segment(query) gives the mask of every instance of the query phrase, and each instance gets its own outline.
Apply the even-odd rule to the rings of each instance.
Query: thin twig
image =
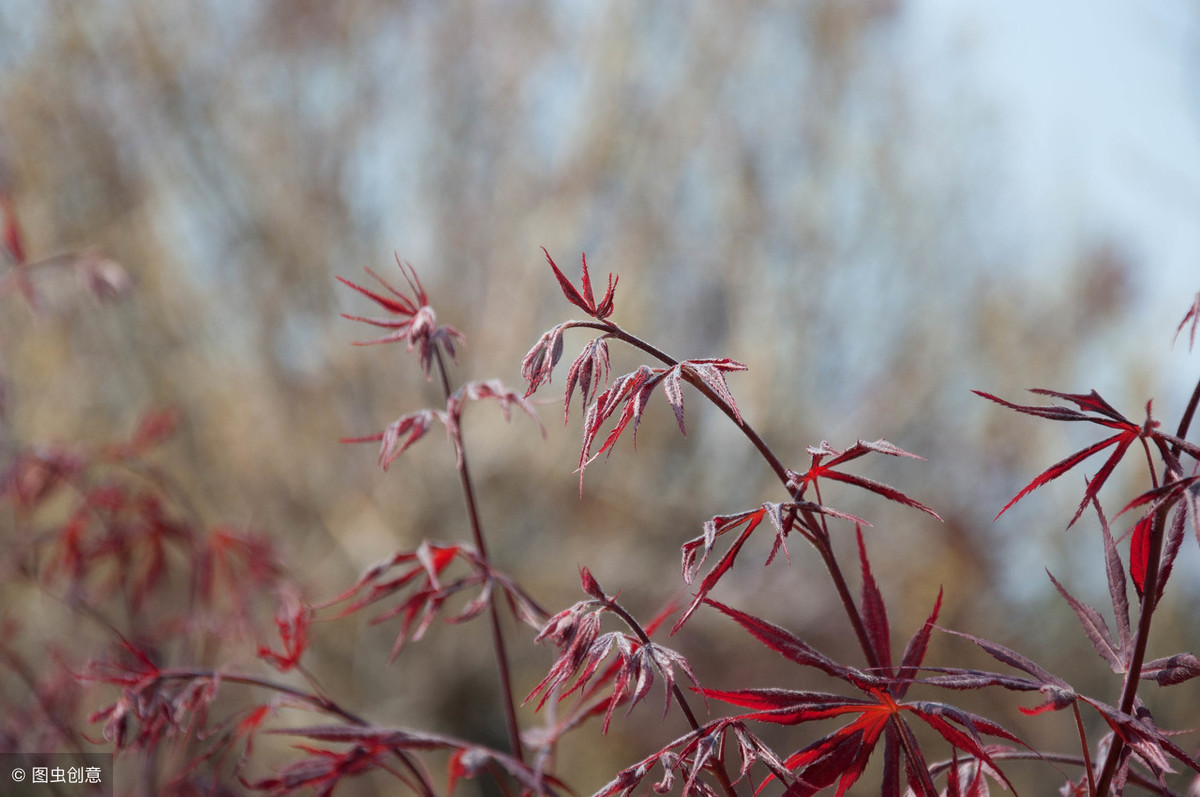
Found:
[[[840,566],[826,537],[822,545],[811,539],[821,556],[832,579],[840,600],[870,667],[880,667],[880,658],[874,647]],[[758,451],[781,482],[788,488],[789,479],[787,469],[756,430],[718,396],[700,379],[685,374],[685,378],[711,402],[726,414],[729,418]],[[669,366],[675,366],[679,362],[657,348],[614,324],[607,322],[572,322],[573,326],[599,329],[649,354]],[[817,523],[810,509],[802,509],[809,522]],[[789,493],[798,501],[797,494],[789,488]]]
[[[504,715],[512,756],[519,762],[524,763],[523,751],[506,646],[496,601],[491,599],[488,603],[490,630],[496,659],[497,671],[502,691]],[[457,467],[458,473],[474,544],[482,561],[490,568],[490,563],[464,445],[459,439]],[[434,352],[444,396],[448,401],[452,394],[447,371],[440,348],[435,346]]]
[[[632,615],[613,599],[606,599],[605,604],[612,611],[636,634],[643,645],[650,646],[654,644],[646,632]],[[689,724],[694,732],[699,732],[701,727],[678,684],[671,683],[670,688],[674,699],[679,706]],[[710,768],[727,796],[734,797],[737,793],[728,775],[723,757],[717,757]]]

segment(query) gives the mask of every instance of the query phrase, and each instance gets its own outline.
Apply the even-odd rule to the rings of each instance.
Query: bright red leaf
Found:
[[[940,516],[935,511],[896,489],[863,477],[834,470],[838,466],[873,452],[887,455],[921,460],[922,458],[903,450],[885,440],[866,442],[859,440],[846,451],[838,451],[824,441],[817,447],[808,446],[807,450],[812,459],[809,469],[803,472],[788,470],[788,486],[799,500],[811,485],[814,489],[818,503],[822,503],[818,481],[825,479],[847,483],[875,493],[889,500],[918,509],[940,520]]]
[[[1194,456],[1200,455],[1200,448],[1168,434],[1158,431],[1159,423],[1151,417],[1149,402],[1146,408],[1146,421],[1140,425],[1131,421],[1117,411],[1093,390],[1088,394],[1071,394],[1035,388],[1031,392],[1058,398],[1076,405],[1078,410],[1061,405],[1041,406],[1018,405],[980,391],[973,391],[978,395],[1019,412],[1053,420],[1092,423],[1115,430],[1114,434],[1070,455],[1039,474],[1002,508],[996,518],[1035,489],[1061,476],[1088,458],[1107,449],[1113,449],[1098,472],[1088,481],[1084,496],[1068,527],[1074,524],[1086,507],[1099,492],[1134,441],[1145,440],[1153,442],[1165,456],[1171,456],[1169,452],[1171,445],[1183,450]]]

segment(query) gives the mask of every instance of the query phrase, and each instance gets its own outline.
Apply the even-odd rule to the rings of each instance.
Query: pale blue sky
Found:
[[[950,54],[962,52],[964,68],[977,83],[981,102],[994,106],[1017,206],[1039,260],[1064,251],[1080,236],[1109,235],[1132,251],[1149,273],[1158,273],[1165,279],[1144,297],[1156,312],[1182,312],[1178,294],[1200,290],[1200,37],[1198,13],[1181,0],[1155,0],[1143,3],[1126,0],[1057,0],[1051,3],[1022,0],[968,4],[952,0],[915,0],[911,7],[910,32],[917,51],[935,53],[928,61],[932,69],[947,69]]]

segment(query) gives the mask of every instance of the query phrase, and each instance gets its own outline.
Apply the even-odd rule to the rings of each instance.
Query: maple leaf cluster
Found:
[[[733,793],[721,754],[727,734],[733,734],[742,754],[741,781],[753,762],[761,762],[790,795],[809,795],[836,784],[839,796],[858,782],[879,742],[883,742],[883,794],[899,794],[902,779],[912,794],[936,794],[935,773],[946,774],[949,794],[986,794],[988,777],[1011,787],[1000,766],[1001,760],[1042,756],[1001,725],[943,702],[904,699],[912,684],[954,690],[991,687],[1043,693],[1046,701],[1026,714],[1088,706],[1102,717],[1112,734],[1096,743],[1093,763],[1082,721],[1079,726],[1085,776],[1066,785],[1070,793],[1103,793],[1111,786],[1163,784],[1171,757],[1200,773],[1200,766],[1154,723],[1136,691],[1138,679],[1151,679],[1165,687],[1200,675],[1200,659],[1188,652],[1146,661],[1144,655],[1149,622],[1180,549],[1189,510],[1194,528],[1200,508],[1200,447],[1184,439],[1200,393],[1199,386],[1176,435],[1162,431],[1147,402],[1145,422],[1133,423],[1097,394],[1033,391],[1075,405],[1042,407],[1015,404],[978,390],[979,395],[1016,411],[1053,420],[1094,423],[1112,433],[1055,464],[1024,487],[996,515],[1095,454],[1108,451],[1107,459],[1088,483],[1070,527],[1092,503],[1100,519],[1117,632],[1112,632],[1099,612],[1074,598],[1052,574],[1051,581],[1076,614],[1101,658],[1125,681],[1118,707],[1084,695],[1021,654],[980,637],[956,632],[1023,675],[924,666],[923,661],[942,597],[924,626],[912,637],[898,665],[893,665],[886,605],[872,574],[861,529],[868,522],[825,505],[821,482],[840,481],[940,519],[934,510],[897,489],[842,469],[845,464],[871,453],[921,459],[886,441],[858,442],[842,452],[825,443],[807,449],[812,459],[806,470],[786,468],[742,417],[723,375],[746,367],[730,358],[676,361],[630,334],[595,309],[584,259],[583,292],[576,290],[546,254],[566,298],[600,322],[564,322],[545,332],[521,364],[529,396],[549,381],[563,351],[563,333],[579,326],[604,332],[585,346],[571,366],[564,396],[564,421],[577,385],[585,408],[579,474],[600,454],[608,453],[631,422],[635,433],[650,395],[660,384],[685,434],[681,381],[689,381],[732,419],[764,456],[789,493],[790,501],[766,502],[756,509],[710,517],[699,536],[683,544],[683,579],[692,585],[721,537],[736,531],[733,543],[700,580],[673,634],[703,605],[717,608],[782,656],[854,687],[859,696],[771,689],[721,690],[695,686],[702,695],[754,711],[701,726],[620,774],[598,794],[631,794],[656,766],[665,772],[654,790],[669,791],[678,775],[685,794]],[[859,670],[824,656],[788,630],[709,598],[762,521],[769,520],[775,536],[766,564],[771,564],[794,530],[817,550],[830,573],[870,668]],[[599,618],[612,600],[600,593],[553,618],[541,634],[557,640],[562,654],[538,688],[543,703],[555,687],[583,688],[620,635],[599,635]],[[1125,570],[1097,498],[1102,488],[1135,443],[1145,453],[1152,486],[1121,510],[1142,512],[1130,532],[1129,579],[1140,600],[1142,619],[1135,631],[1130,622]],[[852,721],[787,756],[777,756],[758,740],[747,723],[802,724],[843,716]],[[830,519],[855,523],[863,585],[857,604],[850,597],[830,539]],[[663,362],[662,366],[646,365],[609,381],[609,340],[622,340]],[[949,763],[927,761],[909,722],[917,718],[948,743],[954,755]],[[1191,322],[1191,343],[1199,317],[1200,295],[1176,330],[1176,338]],[[595,442],[609,421],[612,425],[594,455]],[[984,743],[984,734],[1009,744]]]
[[[1122,794],[1131,787],[1172,796],[1178,768],[1200,774],[1187,732],[1158,727],[1151,694],[1200,677],[1200,659],[1193,650],[1151,656],[1151,628],[1191,526],[1200,542],[1200,447],[1186,438],[1200,399],[1200,384],[1174,433],[1166,432],[1147,401],[1144,420],[1134,422],[1097,394],[1037,390],[1050,405],[1023,405],[977,390],[981,397],[1024,415],[1098,427],[1102,437],[1040,472],[1000,509],[997,518],[1041,487],[1104,453],[1067,527],[1095,514],[1112,613],[1078,600],[1058,576],[1047,574],[1120,689],[1118,699],[1101,700],[1021,652],[980,635],[939,627],[947,597],[939,587],[926,616],[901,647],[868,550],[868,520],[835,507],[837,490],[849,487],[940,521],[939,513],[903,490],[856,472],[879,457],[919,462],[921,458],[886,440],[808,446],[794,468],[774,452],[739,407],[727,378],[748,368],[731,357],[674,358],[614,322],[616,276],[598,296],[583,256],[578,286],[542,250],[565,299],[588,318],[557,324],[541,336],[522,361],[523,394],[494,379],[452,382],[448,366],[464,336],[438,321],[414,268],[396,258],[408,289],[400,290],[369,270],[379,289],[339,280],[383,310],[384,317],[344,316],[387,331],[371,343],[402,343],[443,390],[439,404],[404,413],[378,433],[343,440],[378,444],[378,464],[385,471],[437,424],[445,430],[463,499],[462,535],[446,517],[440,538],[406,542],[327,601],[309,601],[264,536],[228,526],[205,528],[148,458],[178,426],[174,412],[146,413],[128,438],[100,446],[19,446],[4,455],[0,495],[21,530],[10,553],[12,572],[57,595],[111,633],[114,644],[76,673],[78,683],[101,687],[110,694],[89,719],[100,731],[96,741],[151,762],[166,745],[183,750],[158,793],[222,793],[227,781],[259,794],[330,794],[368,772],[387,773],[403,790],[426,797],[452,794],[464,778],[489,778],[500,793],[528,796],[576,793],[555,769],[560,741],[594,721],[605,736],[662,687],[664,715],[688,726],[652,743],[655,750],[598,787],[596,797],[677,791],[685,795],[875,793],[891,797],[986,797],[992,784],[1015,792],[1009,761],[1040,762],[1066,795]],[[642,622],[584,566],[578,572],[584,599],[551,613],[488,553],[499,539],[517,551],[525,542],[488,535],[470,469],[465,407],[494,401],[506,420],[518,408],[541,426],[531,396],[551,382],[569,331],[587,329],[590,337],[568,370],[562,396],[564,424],[578,393],[582,419],[578,479],[629,430],[634,441],[649,402],[661,391],[685,436],[684,383],[728,417],[777,477],[780,495],[751,508],[708,516],[681,544],[681,590],[650,622]],[[495,705],[472,705],[472,711],[502,713],[509,747],[375,721],[338,702],[310,671],[313,644],[324,624],[366,613],[372,625],[394,624],[390,659],[437,650],[422,641],[439,618],[454,628],[486,624],[500,688]],[[824,568],[851,647],[827,653],[785,622],[770,621],[722,592],[758,530],[772,536],[763,567],[810,551]],[[731,626],[829,687],[720,685],[727,673],[707,673],[690,635],[697,614]],[[1065,749],[1034,749],[1013,729],[949,699],[963,691],[1003,690],[1020,696],[1018,721],[1069,711],[1077,729]],[[515,694],[508,649],[518,631],[555,649],[544,674],[521,701]],[[1105,485],[1126,461],[1145,466],[1147,486],[1109,520],[1100,503]],[[293,758],[268,775],[251,774],[250,761],[264,734],[295,739]],[[930,663],[935,638],[984,652],[1000,671]],[[247,641],[252,666],[173,666],[180,652],[207,657]],[[79,708],[75,696],[25,675],[42,710]],[[626,345],[652,360],[621,376],[610,373],[610,345]],[[8,640],[16,626],[5,622],[0,661],[22,675],[29,669]],[[18,226],[7,215],[3,246],[17,266],[25,261]],[[173,578],[188,584],[186,606],[177,612],[159,604]],[[1175,332],[1193,341],[1200,314],[1200,294]],[[546,719],[530,728],[517,710],[529,704]],[[275,615],[257,627],[263,596],[272,598]],[[298,710],[320,717],[300,725],[283,721]],[[115,605],[129,621],[130,633],[117,629]],[[254,695],[240,703],[225,700],[234,689]]]
[[[342,277],[336,277],[340,282],[372,300],[389,314],[381,317],[371,317],[343,314],[345,318],[392,331],[378,338],[360,342],[355,345],[370,345],[405,341],[409,352],[417,349],[423,373],[430,379],[434,356],[439,348],[453,359],[455,355],[455,340],[462,341],[462,335],[451,326],[437,326],[436,315],[429,303],[428,297],[414,269],[397,257],[396,261],[411,291],[411,296],[394,287],[369,268],[365,271],[385,289],[386,294],[365,287]]]

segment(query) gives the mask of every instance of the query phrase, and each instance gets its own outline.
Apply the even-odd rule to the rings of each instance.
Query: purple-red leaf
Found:
[[[940,588],[932,611],[922,626],[912,637],[907,644],[901,660],[901,664],[896,683],[892,689],[892,694],[899,699],[904,697],[918,668],[922,663],[926,654],[928,643],[940,611],[944,591]]]
[[[435,313],[428,303],[428,298],[413,268],[396,257],[396,261],[409,285],[413,295],[410,297],[392,286],[370,269],[366,271],[388,291],[388,296],[338,276],[339,281],[375,302],[393,317],[373,318],[344,314],[345,318],[392,330],[382,337],[357,344],[364,345],[406,341],[408,351],[419,350],[419,360],[427,379],[431,378],[431,367],[438,345],[452,358],[455,354],[454,339],[462,340],[463,336],[451,326],[437,326]]]
[[[531,396],[542,384],[551,382],[552,372],[562,355],[563,345],[562,334],[569,324],[559,324],[543,334],[522,360],[521,374],[527,385],[525,396]]]
[[[740,412],[725,380],[724,372],[747,370],[747,366],[728,358],[713,359],[687,360],[679,364],[682,370],[696,376],[722,400],[730,409],[739,423],[741,422]]]
[[[737,516],[716,517],[706,522],[704,535],[700,538],[705,543],[704,558],[712,546],[712,541],[718,535],[745,523],[747,526],[714,567],[706,574],[692,601],[671,630],[672,635],[676,633],[705,599],[720,579],[732,566],[745,542],[763,520],[764,513],[762,509]],[[698,541],[694,540],[683,547],[683,563],[685,580],[690,583],[695,571],[705,559],[693,567],[688,555],[694,556],[694,548],[688,548]]]
[[[1104,514],[1097,499],[1093,498],[1093,503],[1100,521],[1104,546],[1107,578],[1118,634],[1118,646],[1121,651],[1129,650],[1131,632],[1125,570],[1110,529]]]
[[[891,675],[892,660],[889,624],[884,600],[872,573],[865,547],[861,527],[856,527],[856,535],[862,571],[862,616],[876,656],[884,670],[885,675]]]
[[[765,620],[742,612],[710,599],[705,599],[706,603],[716,608],[733,619],[764,644],[797,664],[812,667],[834,677],[847,681],[860,688],[866,689],[881,685],[882,679],[836,662],[821,653],[790,632]]]
[[[943,629],[948,633],[971,641],[997,660],[1031,675],[1038,684],[1036,688],[1046,696],[1046,702],[1032,709],[1020,707],[1020,712],[1031,715],[1050,710],[1061,710],[1073,704],[1078,697],[1070,684],[1046,670],[1028,658],[1005,646],[976,636],[947,629]],[[1026,689],[1019,682],[995,680],[991,684],[999,685],[1012,689]],[[951,688],[975,688],[972,686],[951,686]],[[968,671],[957,671],[965,676]],[[942,685],[951,685],[937,680]]]
[[[587,567],[580,567],[581,586],[584,592],[591,597],[598,600],[607,600],[607,596]]]
[[[1196,772],[1200,772],[1200,764],[1170,740],[1169,736],[1157,728],[1149,717],[1142,717],[1126,714],[1114,707],[1096,700],[1086,699],[1087,703],[1097,710],[1119,738],[1158,776],[1170,771],[1169,763],[1166,757],[1169,754]]]
[[[681,379],[681,367],[677,365],[667,371],[662,380],[664,393],[675,414],[681,433],[686,436]]]
[[[724,371],[744,370],[745,366],[728,359],[713,360],[687,360],[665,368],[653,368],[643,365],[633,372],[619,377],[591,403],[585,415],[579,467],[581,490],[584,471],[589,463],[601,454],[608,453],[632,420],[636,445],[636,431],[650,396],[660,382],[675,414],[681,430],[685,433],[681,378],[699,379],[741,420],[723,376]],[[585,349],[571,371],[590,369],[592,382],[598,382],[601,367],[607,379],[607,348],[593,350]],[[595,455],[591,451],[602,426],[620,409],[620,414]],[[567,402],[571,399],[572,382],[568,387]],[[592,344],[602,344],[602,338]],[[585,402],[588,390],[584,386]]]
[[[1127,652],[1114,643],[1109,628],[1100,613],[1093,607],[1076,600],[1047,569],[1047,573],[1055,587],[1076,614],[1085,633],[1097,652],[1108,664],[1114,673],[1125,673]]]
[[[1170,526],[1168,528],[1161,558],[1155,599],[1156,603],[1161,599],[1183,540],[1186,524],[1186,510],[1184,506],[1179,506],[1173,514]]]

